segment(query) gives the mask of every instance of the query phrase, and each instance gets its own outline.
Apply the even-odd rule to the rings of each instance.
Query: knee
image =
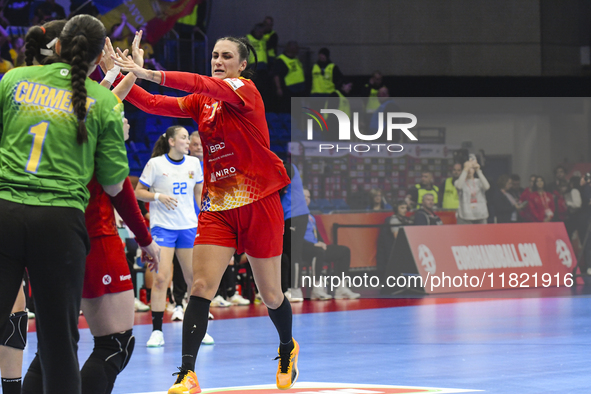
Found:
[[[284,297],[283,293],[279,292],[277,293],[265,294],[261,294],[263,299],[263,301],[268,308],[272,309],[276,309],[280,307],[283,301]]]
[[[208,299],[212,299],[215,294],[217,287],[213,286],[204,279],[200,278],[194,280],[191,289],[191,295],[197,296]],[[213,295],[209,294],[213,291]]]
[[[162,290],[167,288],[170,281],[170,278],[167,277],[163,275],[155,275],[153,279],[153,288],[157,289],[158,290]]]

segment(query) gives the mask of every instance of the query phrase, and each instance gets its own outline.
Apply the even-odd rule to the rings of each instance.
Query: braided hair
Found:
[[[246,37],[237,37],[229,36],[220,38],[215,42],[223,41],[227,40],[236,43],[238,48],[239,58],[240,63],[246,59],[247,63],[251,52],[254,56],[254,66],[250,67],[249,68],[247,64],[247,68],[241,72],[241,76],[250,79],[254,76],[256,68],[258,64],[258,58],[256,52],[254,48],[250,42]]]
[[[85,123],[86,111],[87,91],[85,85],[87,75],[92,63],[102,52],[105,43],[106,33],[104,26],[99,20],[89,15],[76,15],[66,23],[59,37],[61,45],[61,54],[45,59],[45,64],[56,62],[63,62],[72,66],[70,71],[72,87],[72,105],[78,120],[77,141],[80,145],[88,141],[88,136]]]
[[[55,45],[54,39],[58,38],[63,29],[66,24],[67,20],[56,20],[46,23],[42,26],[32,26],[28,31],[25,37],[25,64],[28,66],[33,65],[35,61],[39,64],[43,64],[44,60],[49,56],[53,56],[53,45]],[[51,49],[46,46],[51,43],[53,44]]]

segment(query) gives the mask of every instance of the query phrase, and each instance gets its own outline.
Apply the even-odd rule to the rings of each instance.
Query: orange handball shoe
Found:
[[[201,391],[196,374],[192,371],[188,370],[182,370],[179,368],[179,372],[173,374],[173,375],[178,375],[177,379],[174,385],[168,390],[168,394],[194,394],[201,393]]]
[[[299,345],[293,337],[292,339],[294,346],[291,352],[282,352],[278,349],[279,356],[275,359],[279,359],[278,368],[276,378],[277,388],[283,390],[288,390],[293,386],[297,379],[299,374],[297,365],[299,350]]]

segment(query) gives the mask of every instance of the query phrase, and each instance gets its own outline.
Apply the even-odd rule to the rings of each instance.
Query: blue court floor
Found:
[[[519,394],[562,393],[591,393],[591,299],[583,296],[576,297],[487,300],[352,311],[302,314],[294,315],[294,335],[301,347],[299,366],[301,375],[293,393],[354,393],[477,392]],[[277,362],[273,360],[279,340],[271,322],[266,316],[210,321],[209,332],[216,340],[215,346],[201,346],[196,369],[202,389],[274,384]],[[152,329],[150,325],[135,326],[134,332],[137,340],[134,354],[128,366],[118,378],[113,393],[165,393],[175,379],[171,375],[180,364],[182,323],[164,324],[165,347],[150,350],[144,346]],[[91,351],[93,342],[88,328],[81,331],[80,358],[82,363]],[[31,332],[29,345],[25,351],[25,367],[31,361],[36,347],[36,336]],[[410,387],[446,388],[464,390],[418,390]],[[244,393],[257,392],[245,387],[232,391]],[[388,389],[370,385],[400,386],[400,390]],[[307,384],[307,382],[338,383],[333,385]],[[276,389],[264,392],[278,393]]]

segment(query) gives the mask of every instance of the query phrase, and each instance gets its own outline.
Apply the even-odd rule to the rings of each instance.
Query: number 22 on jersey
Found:
[[[29,130],[29,134],[33,134],[33,140],[28,160],[25,169],[26,172],[33,173],[37,173],[38,167],[42,157],[42,152],[44,141],[46,137],[49,124],[49,121],[44,121],[32,126]]]

